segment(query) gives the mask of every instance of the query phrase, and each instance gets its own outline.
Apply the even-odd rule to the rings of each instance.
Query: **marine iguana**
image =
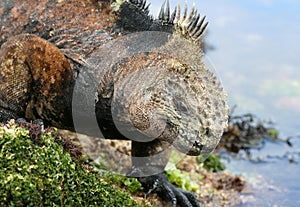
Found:
[[[190,155],[197,155],[210,152],[214,149],[227,125],[228,113],[226,94],[214,74],[205,68],[200,51],[201,40],[207,24],[194,7],[187,14],[187,5],[181,13],[179,4],[171,14],[168,0],[162,6],[158,19],[149,15],[149,4],[144,0],[127,0],[119,1],[97,0],[60,0],[56,1],[42,0],[8,0],[0,3],[1,28],[0,35],[0,122],[23,117],[29,120],[42,119],[46,125],[73,130],[96,136],[100,134],[109,139],[132,139],[133,168],[130,176],[138,177],[147,192],[157,192],[163,198],[172,202],[172,206],[199,206],[199,201],[193,194],[176,188],[168,182],[162,173],[167,161],[170,146],[175,146],[178,150]],[[96,120],[98,130],[91,127],[93,118]]]

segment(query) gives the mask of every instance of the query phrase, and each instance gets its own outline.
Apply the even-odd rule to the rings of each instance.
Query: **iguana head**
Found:
[[[119,131],[128,138],[140,142],[150,142],[156,140],[169,143],[184,153],[191,155],[197,155],[211,152],[217,145],[227,124],[228,115],[227,96],[213,72],[209,71],[203,61],[204,56],[201,52],[202,38],[206,28],[205,17],[200,17],[194,6],[189,14],[186,5],[182,13],[179,4],[171,15],[168,1],[164,2],[158,18],[154,19],[148,15],[149,11],[145,0],[124,0],[120,7],[120,16],[119,25],[126,35],[122,36],[106,46],[100,54],[107,53],[106,58],[102,58],[101,62],[107,64],[100,67],[109,67],[104,79],[113,78],[113,96],[111,104],[112,116]],[[103,80],[99,94],[106,93],[101,89],[109,87]],[[130,10],[134,10],[127,16]]]

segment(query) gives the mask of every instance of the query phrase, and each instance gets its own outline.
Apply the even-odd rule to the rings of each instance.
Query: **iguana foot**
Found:
[[[183,207],[200,207],[200,202],[194,194],[190,192],[185,191],[181,189],[177,188],[171,184],[163,173],[159,173],[161,174],[152,175],[147,177],[142,177],[138,178],[147,193],[146,196],[152,193],[157,193],[161,198],[169,203],[174,207],[178,206]]]

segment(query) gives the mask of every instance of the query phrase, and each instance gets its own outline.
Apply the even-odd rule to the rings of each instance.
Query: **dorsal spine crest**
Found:
[[[201,17],[200,13],[196,10],[195,5],[193,5],[190,12],[188,12],[188,6],[186,2],[183,11],[181,11],[181,5],[179,4],[175,7],[174,11],[171,13],[169,0],[165,0],[161,8],[157,18],[153,18],[153,17],[149,15],[149,9],[150,3],[147,4],[147,0],[123,0],[122,6],[124,10],[120,18],[121,27],[122,27],[132,32],[135,31],[158,31],[176,33],[198,45],[200,45],[208,24],[205,20],[206,16]]]
[[[195,4],[193,4],[192,8],[189,14],[188,13],[188,6],[186,2],[184,9],[182,14],[181,11],[181,7],[179,3],[177,7],[176,6],[174,10],[171,15],[170,12],[169,0],[165,0],[161,8],[158,19],[162,24],[173,24],[174,26],[174,31],[179,33],[186,38],[191,40],[196,43],[200,43],[201,40],[206,29],[208,25],[208,22],[204,23],[206,18],[206,16],[200,18],[200,15],[195,8]]]

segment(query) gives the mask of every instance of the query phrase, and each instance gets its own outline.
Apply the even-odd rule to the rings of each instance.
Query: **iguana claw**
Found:
[[[159,173],[161,174],[158,174],[146,177],[141,177],[137,179],[142,183],[142,184],[146,192],[146,196],[147,196],[152,193],[156,193],[164,200],[168,202],[174,207],[178,206],[185,207],[200,207],[200,202],[194,194],[190,192],[185,191],[181,189],[177,188],[171,184],[163,173]]]

